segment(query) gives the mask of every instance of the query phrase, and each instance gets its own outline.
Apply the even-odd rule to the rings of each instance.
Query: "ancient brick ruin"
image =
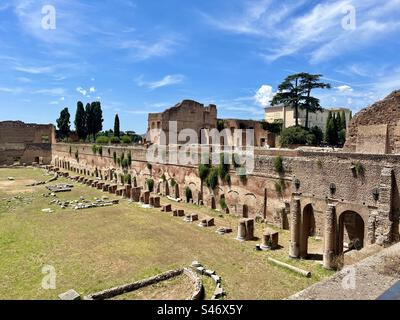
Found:
[[[49,164],[51,161],[51,145],[54,141],[55,137],[55,129],[53,125],[27,124],[20,121],[4,121],[0,123],[0,165],[11,165],[15,163],[24,164],[22,163],[31,164],[34,162],[44,164]]]
[[[99,189],[125,195],[130,194],[132,199],[150,203],[150,197],[158,203],[157,194],[174,199],[184,196],[186,188],[190,189],[193,203],[221,209],[221,198],[227,207],[224,211],[244,219],[239,231],[239,237],[245,238],[252,233],[252,222],[261,219],[280,228],[290,229],[291,237],[289,255],[294,258],[308,258],[308,240],[311,235],[324,238],[324,267],[335,268],[343,254],[343,242],[357,248],[375,243],[385,246],[399,240],[400,195],[398,189],[400,182],[400,155],[397,149],[397,117],[384,118],[384,112],[371,112],[377,108],[388,108],[388,112],[396,112],[400,99],[397,91],[384,100],[358,113],[350,124],[348,142],[345,150],[339,152],[268,149],[256,147],[254,151],[255,168],[253,172],[244,177],[238,177],[231,165],[229,183],[221,181],[214,191],[205,186],[199,178],[197,165],[178,165],[153,163],[149,167],[146,155],[147,146],[102,146],[102,154],[95,153],[90,144],[53,143],[51,150],[52,165],[65,171],[74,172]],[[149,126],[163,128],[163,121],[173,118],[179,122],[184,105],[194,111],[193,115],[197,118],[199,109],[216,118],[213,105],[205,108],[195,103],[184,102],[166,113],[149,116]],[[388,153],[370,149],[371,153],[366,153],[366,126],[381,126],[387,128]],[[129,168],[122,168],[113,157],[131,154],[132,161]],[[273,162],[278,155],[283,157],[283,172],[276,172]],[[146,181],[150,177],[154,182],[154,191],[149,193]],[[370,145],[379,144],[382,136],[371,136]],[[206,122],[211,127],[216,123],[209,118],[204,122],[198,124],[198,128],[204,127]],[[127,186],[123,177],[129,173],[132,178],[132,185]],[[186,112],[185,124],[195,120],[189,117],[190,112]],[[47,149],[39,155],[47,160]],[[38,137],[45,132],[38,128]]]

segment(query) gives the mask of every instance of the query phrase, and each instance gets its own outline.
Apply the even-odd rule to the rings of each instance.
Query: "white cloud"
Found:
[[[91,93],[95,93],[96,91],[95,87],[90,87],[89,92]]]
[[[324,0],[310,7],[309,1],[260,1],[245,2],[240,14],[230,14],[229,9],[220,11],[222,12],[217,18],[203,13],[204,20],[213,27],[228,32],[247,35],[258,39],[258,49],[261,57],[270,62],[285,56],[289,56],[302,52],[310,56],[311,62],[318,63],[334,57],[348,51],[354,51],[369,45],[376,45],[377,41],[400,30],[400,23],[397,18],[400,13],[400,0],[388,0],[383,3],[372,0],[332,1]],[[342,26],[342,21],[348,13],[344,9],[350,5],[354,6],[356,10],[356,30],[346,30]]]
[[[263,107],[265,107],[270,106],[270,102],[272,99],[274,95],[272,86],[268,85],[262,85],[255,94],[254,99],[257,103]]]
[[[167,86],[178,84],[183,82],[185,78],[184,75],[178,74],[174,74],[176,75],[167,75],[163,78],[160,80],[152,82],[147,82],[143,81],[143,77],[142,76],[137,79],[136,78],[137,85],[142,87],[146,87],[152,90]]]
[[[77,87],[76,90],[78,92],[84,96],[88,95],[87,94],[87,90],[85,90],[85,89],[81,87]]]
[[[31,66],[27,67],[21,66],[16,66],[15,65],[14,70],[30,74],[44,74],[53,72],[54,69],[51,67],[43,67]]]
[[[340,92],[344,93],[345,92],[350,92],[354,91],[353,88],[347,85],[342,85],[335,88]]]

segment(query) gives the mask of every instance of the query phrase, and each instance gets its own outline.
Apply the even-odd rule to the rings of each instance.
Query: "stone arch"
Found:
[[[239,202],[239,194],[238,192],[234,190],[229,190],[226,196],[226,200],[228,207],[231,213],[232,212],[237,213]]]
[[[245,194],[243,202],[243,211],[244,211],[246,207],[247,212],[248,210],[248,215],[255,215],[256,212],[255,211],[257,207],[257,198],[255,194],[251,193],[246,193],[248,194]]]
[[[189,182],[187,186],[189,187],[192,193],[192,195],[193,203],[197,203],[199,199],[198,200],[198,195],[199,191],[195,182]]]
[[[314,208],[312,203],[307,203],[309,204],[305,205],[302,211],[301,220],[301,229],[300,240],[301,238],[300,247],[300,256],[303,258],[307,258],[308,254],[308,238],[311,236],[315,236],[316,232],[316,225],[315,221]]]
[[[343,253],[344,241],[348,242],[349,246],[349,249],[355,248],[360,249],[365,246],[366,236],[365,238],[366,233],[365,230],[366,224],[362,216],[358,212],[350,210],[344,210],[338,217],[338,222],[337,249],[339,255]]]

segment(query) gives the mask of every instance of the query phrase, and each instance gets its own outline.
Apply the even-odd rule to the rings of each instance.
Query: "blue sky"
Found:
[[[62,107],[69,107],[73,119],[78,99],[85,102],[101,100],[103,109],[106,129],[112,127],[115,113],[119,114],[122,128],[144,133],[147,128],[147,112],[158,112],[184,99],[193,99],[206,104],[217,103],[219,117],[262,119],[264,107],[283,78],[292,72],[322,73],[325,81],[332,83],[332,90],[316,92],[324,107],[348,107],[356,111],[400,88],[400,0],[309,1],[239,0],[161,0],[86,0],[0,0],[0,120],[20,119],[27,122],[54,123]],[[42,28],[42,21],[46,14],[41,11],[46,4],[55,7],[55,29]]]

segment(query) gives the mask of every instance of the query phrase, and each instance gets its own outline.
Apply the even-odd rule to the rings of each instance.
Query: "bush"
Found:
[[[132,143],[132,139],[129,137],[131,136],[125,135],[121,137],[121,139],[122,143],[126,144],[130,144]]]
[[[185,192],[185,194],[187,202],[191,201],[189,200],[193,198],[191,189],[188,187],[186,187]]]
[[[171,187],[175,187],[176,185],[176,181],[173,179],[171,179],[170,182]]]
[[[127,184],[131,185],[132,183],[132,179],[130,174],[125,174],[124,177],[124,182]]]
[[[214,190],[218,184],[218,168],[216,167],[212,167],[206,180],[206,185],[210,188]]]
[[[96,144],[108,144],[109,142],[109,138],[106,136],[98,136],[96,139]]]
[[[222,210],[226,210],[227,206],[225,199],[226,198],[221,198],[219,202],[220,205]]]
[[[281,134],[283,123],[282,121],[276,121],[272,123],[269,123],[264,120],[263,120],[260,122],[263,129],[272,133],[274,133],[278,135]]]
[[[115,136],[113,136],[112,138],[111,136],[110,142],[113,144],[120,144],[121,141],[119,137]]]
[[[273,161],[273,165],[275,172],[279,173],[277,174],[282,174],[284,170],[283,164],[283,160],[281,156],[276,157]]]
[[[284,183],[281,179],[279,182],[275,182],[275,190],[278,196],[282,196],[284,188]]]
[[[162,174],[161,179],[164,183],[166,181],[166,177],[165,174]]]
[[[117,164],[117,155],[115,151],[114,150],[113,155],[114,164]]]
[[[221,180],[225,182],[229,182],[230,180],[229,173],[230,165],[224,163],[225,159],[225,155],[222,153],[220,156],[220,163],[218,167],[218,173]]]
[[[292,145],[315,145],[317,142],[316,136],[311,132],[305,128],[304,128],[300,126],[293,126],[282,130],[281,137],[280,135],[280,140],[282,147],[288,147]]]
[[[358,175],[363,176],[365,172],[365,169],[363,165],[360,161],[355,162],[357,163],[353,163],[354,168],[357,174]]]
[[[210,168],[209,166],[204,164],[200,164],[198,169],[199,171],[199,178],[204,182],[207,178],[209,174]]]
[[[154,186],[154,180],[150,178],[151,179],[146,179],[146,183],[150,192],[153,192]]]
[[[314,135],[315,137],[315,145],[320,145],[323,141],[324,135],[322,131],[318,126],[315,126],[310,129],[310,133]]]
[[[126,169],[129,168],[129,160],[126,158],[121,160],[121,164],[122,168]]]
[[[92,151],[94,155],[96,155],[98,150],[96,145],[94,145],[96,144],[92,145]]]
[[[103,151],[102,146],[100,146],[96,149],[98,149],[98,152],[101,157],[102,157],[103,153]]]
[[[127,158],[128,156],[128,160],[129,166],[130,166],[132,162],[132,158],[131,151],[129,151],[128,154]]]

